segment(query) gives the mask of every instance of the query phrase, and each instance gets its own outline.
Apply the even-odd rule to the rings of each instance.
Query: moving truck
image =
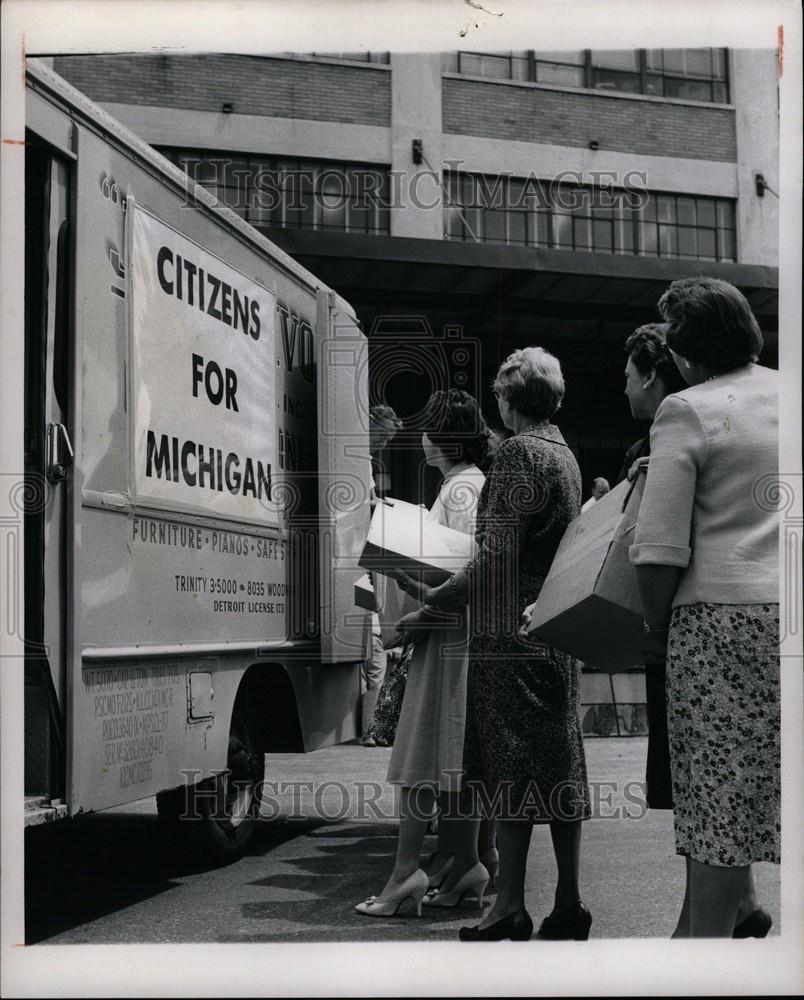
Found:
[[[156,795],[160,815],[213,859],[237,857],[253,833],[266,751],[307,751],[355,738],[366,621],[353,599],[360,552],[368,530],[370,474],[366,343],[350,305],[41,62],[27,61],[25,176],[25,432],[24,577],[26,823],[100,810]]]

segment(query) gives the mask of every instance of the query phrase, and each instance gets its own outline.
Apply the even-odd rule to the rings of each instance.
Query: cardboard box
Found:
[[[611,673],[628,669],[642,662],[642,609],[635,569],[630,563],[628,552],[633,540],[639,506],[644,488],[645,477],[643,472],[634,483],[622,482],[568,525],[535,606],[528,631],[531,635],[582,660],[589,665]]]
[[[427,511],[423,507],[387,498],[374,509],[368,537],[360,561],[360,566],[381,573],[388,570],[401,569],[413,575],[422,574],[427,583],[436,585],[464,566],[474,556],[475,544],[473,536],[449,528],[427,519]]]

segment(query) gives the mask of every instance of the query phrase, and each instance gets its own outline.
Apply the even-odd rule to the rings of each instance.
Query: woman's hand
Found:
[[[643,469],[647,472],[649,461],[649,457],[641,457],[633,463],[627,473],[626,477],[629,482],[633,482],[638,476]]]
[[[393,641],[393,645],[400,645],[410,641],[420,641],[423,635],[432,623],[431,617],[423,607],[404,616],[396,625],[396,634]]]
[[[520,622],[521,620],[521,626],[519,632],[520,636],[527,636],[529,628],[536,602],[534,602],[525,608],[521,615]]]
[[[427,603],[433,589],[422,582],[417,580],[402,570],[395,570],[387,574],[397,581],[398,588],[423,603]]]

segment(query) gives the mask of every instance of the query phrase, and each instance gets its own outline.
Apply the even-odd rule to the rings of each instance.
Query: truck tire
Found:
[[[193,785],[157,794],[157,809],[161,821],[174,828],[181,840],[201,863],[218,865],[232,862],[242,856],[254,834],[260,806],[260,793],[264,770],[264,757],[256,751],[257,744],[248,715],[242,707],[236,704],[231,719],[226,772]]]

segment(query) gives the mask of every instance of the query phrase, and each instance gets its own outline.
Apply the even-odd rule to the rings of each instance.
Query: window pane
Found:
[[[457,51],[454,50],[443,53],[442,71],[446,73],[458,73],[458,55]]]
[[[734,208],[733,203],[723,200],[717,201],[717,223],[719,227],[728,227],[733,228],[735,224],[734,219]]]
[[[683,225],[696,225],[695,204],[695,200],[691,198],[677,198],[677,221]]]
[[[706,226],[715,227],[715,210],[714,201],[711,200],[697,199],[697,221],[699,226]]]
[[[677,255],[677,237],[676,228],[673,226],[659,225],[659,235],[660,255],[664,257]]]
[[[728,86],[724,83],[715,82],[712,86],[712,100],[717,103],[728,103]]]
[[[634,93],[640,92],[640,79],[638,75],[618,72],[606,69],[593,69],[593,85],[595,89],[608,89]]]
[[[644,205],[642,209],[642,219],[646,221],[652,221],[656,219],[656,213],[657,199],[655,195],[648,194]]]
[[[657,251],[657,228],[655,224],[649,223],[642,223],[639,228],[640,230],[640,249],[642,253],[649,255],[656,255]]]
[[[705,101],[711,101],[711,84],[705,81],[689,80],[671,77],[665,77],[665,96],[678,99]]]
[[[445,234],[451,238],[460,239],[464,237],[464,226],[460,212],[457,208],[445,207]]]
[[[678,244],[678,252],[680,256],[689,256],[693,257],[697,255],[697,246],[696,233],[695,229],[691,228],[680,227],[677,234]]]
[[[585,62],[585,52],[582,50],[537,50],[535,53],[535,59],[551,62],[580,65],[583,66]]]
[[[379,233],[388,234],[390,233],[390,210],[386,205],[385,207],[381,206],[376,210],[376,215],[374,224],[376,227],[375,231]]]
[[[727,259],[736,259],[736,254],[735,233],[731,230],[718,229],[718,243],[719,257]]]
[[[648,69],[653,69],[661,71],[663,68],[663,50],[659,49],[653,50],[648,49],[646,52],[646,64]]]
[[[615,225],[615,249],[619,252],[625,252],[632,253],[634,248],[633,245],[633,224],[630,218],[626,220],[618,220]]]
[[[525,190],[525,181],[514,178],[509,178],[508,183],[507,197],[505,204],[510,209],[526,207]]]
[[[726,80],[726,51],[721,48],[711,49],[712,61],[712,74],[714,78],[721,80]]]
[[[711,259],[715,259],[715,232],[712,230],[698,230],[697,236],[698,252],[699,258]]]
[[[613,228],[611,222],[595,221],[593,228],[593,245],[596,250],[611,252],[613,247],[613,237],[612,232]]]
[[[530,76],[530,61],[526,58],[516,57],[512,60],[511,73],[511,78],[518,80],[529,80]]]
[[[657,200],[658,221],[662,222],[671,222],[675,221],[675,199],[670,196],[659,196]]]
[[[646,78],[646,93],[663,96],[664,90],[664,77],[657,75],[648,74]]]
[[[484,55],[469,53],[461,53],[461,72],[470,75],[479,75],[493,78],[508,79],[510,75],[510,65],[508,56]]]
[[[572,246],[572,219],[569,215],[557,214],[553,214],[553,242],[556,247],[566,248]]]
[[[563,66],[547,63],[537,63],[536,70],[536,82],[576,87],[584,87],[584,71],[583,67]]]
[[[549,246],[548,223],[548,215],[544,212],[539,212],[530,215],[530,225],[529,240],[540,246]]]
[[[505,213],[502,211],[486,211],[483,216],[484,220],[484,236],[487,242],[505,242],[506,235],[505,218]]]
[[[575,218],[575,247],[580,250],[592,248],[592,227],[591,220],[584,218]]]
[[[663,52],[664,68],[665,72],[684,73],[684,50],[680,49],[665,49]]]
[[[527,214],[523,212],[510,212],[508,215],[508,242],[524,245],[527,241]]]
[[[593,65],[609,69],[621,70],[634,72],[639,69],[638,55],[638,51],[634,50],[612,50],[608,51],[598,50],[594,50],[591,57]]]
[[[711,58],[709,49],[689,49],[684,50],[685,64],[685,70],[688,75],[710,77],[711,75]]]

